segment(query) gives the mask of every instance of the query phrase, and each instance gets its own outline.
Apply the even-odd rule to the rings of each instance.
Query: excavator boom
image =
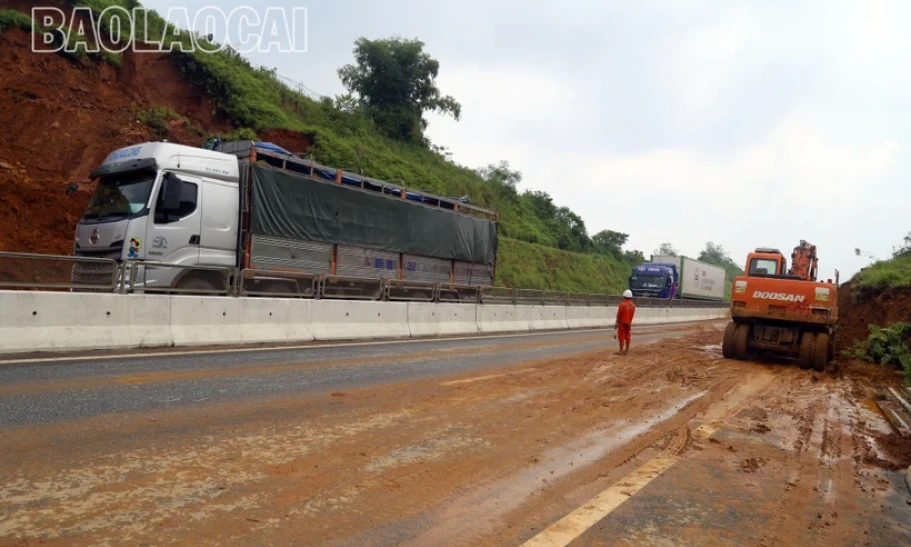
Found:
[[[791,267],[789,271],[789,275],[797,277],[807,281],[816,281],[817,277],[817,268],[818,260],[816,252],[816,246],[811,244],[804,240],[801,240],[799,245],[795,247],[791,255],[792,263]]]

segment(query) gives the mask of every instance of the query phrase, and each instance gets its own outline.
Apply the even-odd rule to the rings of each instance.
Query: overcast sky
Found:
[[[352,59],[352,46],[357,37],[380,38],[396,36],[422,39],[426,51],[441,62],[439,87],[462,103],[462,121],[430,116],[429,138],[451,149],[457,162],[474,168],[505,159],[525,177],[520,189],[544,190],[582,216],[591,235],[607,228],[631,234],[628,246],[649,254],[665,241],[694,258],[709,240],[722,245],[741,266],[750,248],[773,245],[787,252],[803,238],[818,245],[821,277],[833,276],[838,267],[844,280],[870,261],[853,253],[856,246],[883,259],[911,228],[911,165],[906,152],[911,136],[911,40],[907,31],[911,3],[884,1],[630,1],[408,0],[270,0],[257,7],[308,8],[308,52],[293,54],[248,54],[249,59],[326,96],[345,92],[335,70]],[[212,2],[149,0],[143,3],[165,15],[169,6],[186,6],[192,12]],[[224,0],[219,5],[227,11],[244,3]]]

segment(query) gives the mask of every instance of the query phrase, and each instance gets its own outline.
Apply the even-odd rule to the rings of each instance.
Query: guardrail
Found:
[[[228,266],[196,266],[140,261],[118,261],[111,259],[23,253],[0,252],[0,288],[138,293],[160,293],[291,298],[493,304],[552,306],[616,306],[623,300],[621,296],[598,293],[578,293],[497,287],[463,286],[441,283],[318,275],[286,270],[239,269]],[[634,305],[641,308],[726,308],[729,304],[724,301],[678,300],[646,298],[633,298]]]

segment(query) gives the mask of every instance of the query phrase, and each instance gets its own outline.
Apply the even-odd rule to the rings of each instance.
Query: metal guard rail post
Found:
[[[197,294],[235,296],[238,270],[234,267],[228,266],[210,266],[188,265],[131,260],[124,260],[121,265],[121,275],[120,292],[136,292],[186,294]],[[206,289],[202,288],[181,288],[176,286],[175,279],[180,278],[181,271],[192,272],[212,272],[218,276],[207,276],[207,278],[218,277],[223,283],[223,288]],[[137,288],[136,284],[137,272],[141,270],[147,280],[149,270],[178,270],[177,274],[168,280],[169,273],[162,280],[165,284],[146,285],[147,281],[143,281],[143,285]],[[160,280],[153,280],[154,283]]]
[[[315,298],[319,290],[319,276],[305,273],[281,270],[243,269],[236,277],[235,292],[236,296],[266,296],[300,298]],[[268,284],[273,287],[278,286],[289,287],[293,284],[298,290],[292,291],[259,290],[255,289],[251,290],[248,285],[251,280],[257,280]],[[306,285],[301,285],[301,281],[310,282]]]
[[[433,302],[438,301],[439,289],[438,284],[426,282],[387,279],[389,280],[385,280],[383,292],[385,299],[391,301]],[[405,294],[395,293],[392,291],[400,291]],[[413,291],[415,295],[410,295],[408,291]]]
[[[8,259],[26,261],[33,261],[37,263],[60,262],[65,262],[73,264],[69,269],[69,282],[64,282],[39,280],[35,281],[33,273],[31,280],[19,281],[4,278],[14,276],[12,271],[16,268],[0,268],[0,287],[14,288],[84,289],[89,290],[112,291],[116,289],[120,272],[120,266],[116,260],[107,258],[84,257],[0,251],[0,259]],[[92,283],[80,283],[76,280],[79,275],[90,276],[94,274],[106,282]],[[83,272],[78,271],[80,265],[97,267],[93,271]],[[47,268],[38,268],[47,274]],[[111,273],[105,273],[109,268]],[[30,273],[24,273],[28,277]],[[20,268],[18,273],[22,273]]]
[[[330,299],[380,300],[383,298],[385,287],[385,280],[377,278],[344,277],[327,275],[322,275],[320,278],[320,289],[319,293],[321,298]],[[343,294],[331,293],[326,290],[330,286],[336,288],[347,283],[347,288],[359,290],[373,286],[377,286],[375,294]]]
[[[578,293],[484,286],[461,286],[453,284],[321,275],[283,270],[238,269],[231,266],[194,266],[133,260],[121,261],[113,259],[0,251],[0,259],[32,261],[37,265],[29,267],[0,267],[0,287],[19,288],[43,288],[96,291],[189,293],[240,296],[289,296],[297,298],[313,298],[379,300],[407,300],[433,302],[456,302],[486,304],[617,306],[623,297],[601,293]],[[639,297],[632,299],[639,308],[726,308],[731,304],[727,301],[661,299]],[[222,283],[222,288],[175,288],[173,281],[184,271],[209,272],[208,280],[217,277]],[[297,289],[291,292],[251,289],[247,284],[252,280],[294,283]],[[157,285],[137,286],[137,275],[140,270],[147,276],[149,271],[174,269],[178,274],[153,280]],[[39,265],[54,261],[72,263],[70,269],[49,270]],[[46,279],[48,273],[70,277],[67,283]],[[80,273],[103,282],[80,283],[77,278]],[[396,290],[424,291],[420,296],[395,294]],[[79,265],[86,267],[79,273]]]

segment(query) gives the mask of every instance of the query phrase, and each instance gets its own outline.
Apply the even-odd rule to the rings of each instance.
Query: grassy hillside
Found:
[[[286,87],[274,71],[252,66],[247,60],[229,49],[213,54],[175,52],[171,54],[178,69],[185,79],[208,95],[216,107],[234,126],[234,135],[252,138],[266,129],[288,129],[313,135],[312,159],[326,165],[359,171],[365,175],[398,183],[404,186],[456,198],[467,196],[473,204],[499,211],[501,243],[498,259],[498,284],[515,287],[571,291],[614,292],[622,291],[630,266],[617,255],[598,254],[579,218],[549,201],[549,196],[520,194],[512,187],[486,180],[476,170],[454,162],[444,148],[428,143],[422,145],[408,144],[385,137],[368,118],[359,112],[341,110],[329,96],[316,100]],[[135,0],[63,0],[66,4],[91,8],[97,17],[109,6],[120,6],[131,10],[140,4]],[[137,38],[158,42],[164,34],[165,22],[151,11],[147,34]],[[28,26],[29,16],[5,10],[0,26]],[[165,38],[166,45],[173,41],[191,45],[192,36],[183,32]],[[107,20],[101,18],[100,29],[107,35],[114,29]],[[109,55],[104,60],[117,67],[120,59]],[[79,57],[80,63],[101,62],[97,58]],[[151,128],[158,120],[150,118],[146,122]],[[567,249],[584,251],[589,254],[566,252]],[[199,136],[200,145],[207,136]]]
[[[507,238],[501,238],[499,244],[497,271],[497,283],[506,287],[618,294],[628,286],[628,280],[631,270],[630,266],[603,255],[573,253]]]
[[[871,295],[891,289],[911,288],[911,253],[888,260],[878,261],[857,273],[850,282],[856,299],[865,299]]]

